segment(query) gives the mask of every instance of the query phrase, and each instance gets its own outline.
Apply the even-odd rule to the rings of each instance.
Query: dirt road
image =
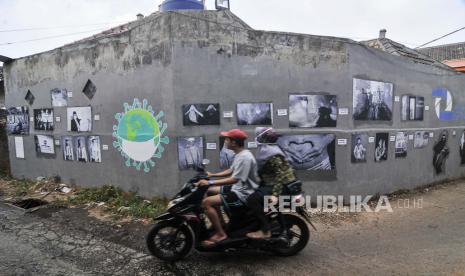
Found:
[[[143,236],[149,228],[143,226],[133,225],[121,228],[115,227],[88,217],[85,210],[75,209],[51,210],[28,214],[0,203],[0,275],[221,275],[387,275],[465,275],[465,181],[391,202],[394,213],[365,213],[345,219],[317,220],[317,232],[312,231],[311,241],[305,250],[296,257],[282,258],[257,252],[241,251],[222,254],[192,254],[184,261],[173,264],[163,263],[147,255],[144,246]]]

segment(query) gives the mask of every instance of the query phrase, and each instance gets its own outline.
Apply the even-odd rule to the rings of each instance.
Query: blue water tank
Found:
[[[164,11],[181,10],[203,10],[205,9],[204,2],[203,0],[165,0],[160,6],[160,11]]]

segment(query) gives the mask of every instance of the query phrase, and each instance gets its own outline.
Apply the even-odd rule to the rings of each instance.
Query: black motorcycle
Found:
[[[168,203],[167,212],[155,218],[156,223],[148,234],[146,240],[149,251],[158,258],[167,261],[174,261],[182,259],[191,252],[193,248],[202,252],[223,252],[230,249],[248,248],[268,251],[280,256],[292,256],[303,250],[309,241],[310,233],[306,221],[313,226],[305,209],[301,207],[297,208],[296,213],[283,213],[271,212],[267,214],[270,222],[272,237],[265,239],[249,239],[246,234],[259,229],[258,221],[248,212],[247,207],[223,208],[229,220],[224,227],[229,239],[218,242],[213,246],[203,247],[202,241],[209,239],[215,231],[211,228],[207,228],[204,211],[200,205],[209,186],[198,186],[194,184],[203,179],[209,180],[203,166],[196,169],[198,174],[183,185],[182,190]],[[295,201],[302,197],[301,182],[296,182],[285,187],[287,194],[292,195]],[[208,160],[204,160],[204,165],[209,164]]]

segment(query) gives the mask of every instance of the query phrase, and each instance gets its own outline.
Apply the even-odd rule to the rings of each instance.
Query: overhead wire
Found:
[[[79,32],[70,33],[57,35],[44,37],[33,39],[17,41],[12,42],[0,43],[0,46],[10,45],[22,43],[37,41],[61,37],[70,36],[92,32],[101,31],[107,28],[103,27],[102,28],[90,30]]]
[[[460,28],[454,31],[440,37],[426,43],[419,46],[414,49],[417,49],[423,47],[439,40],[446,37],[456,33],[460,31],[465,30],[465,27],[461,27],[463,28]]]
[[[60,29],[71,28],[75,28],[91,26],[103,25],[112,24],[126,23],[128,21],[116,21],[114,22],[106,22],[89,24],[79,25],[71,25],[59,26],[39,27],[28,28],[16,29],[12,29],[0,30],[0,33],[15,32],[31,31],[44,30]]]

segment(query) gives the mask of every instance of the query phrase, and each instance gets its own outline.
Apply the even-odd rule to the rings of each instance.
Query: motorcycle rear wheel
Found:
[[[273,250],[276,255],[285,257],[294,255],[298,253],[305,248],[309,240],[310,236],[310,232],[308,226],[305,221],[301,218],[297,216],[293,215],[284,215],[284,219],[288,236],[290,243],[289,247],[280,247]]]
[[[177,261],[187,256],[193,248],[195,241],[194,233],[190,227],[186,225],[167,221],[163,221],[158,223],[151,229],[147,235],[146,240],[147,247],[151,254],[160,259],[166,261]]]

